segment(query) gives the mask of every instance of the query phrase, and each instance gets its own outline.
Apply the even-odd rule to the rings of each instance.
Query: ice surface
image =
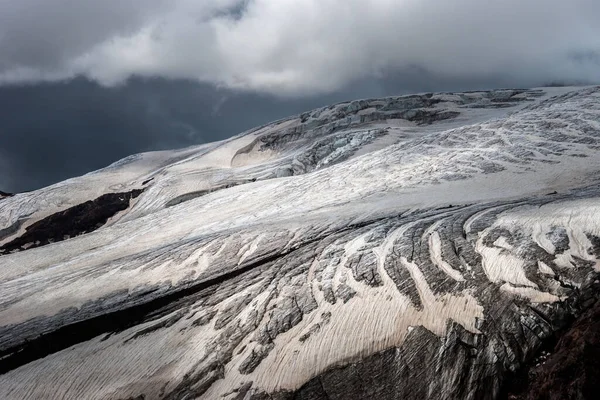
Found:
[[[0,399],[62,398],[66,399],[185,398],[230,399],[299,391],[314,378],[392,349],[433,355],[422,360],[433,373],[425,376],[432,393],[451,393],[463,381],[464,398],[479,398],[477,378],[492,373],[475,365],[497,365],[498,378],[534,350],[551,331],[538,315],[551,320],[565,317],[567,301],[576,301],[600,267],[600,185],[600,87],[585,87],[419,95],[341,103],[269,124],[218,143],[132,156],[103,169],[49,187],[0,199],[0,247],[20,236],[36,222],[106,193],[145,189],[129,207],[92,232],[47,245],[0,255]],[[421,397],[417,375],[405,371],[402,388],[380,383],[379,398]],[[467,362],[443,342],[460,334],[470,338],[478,363]],[[519,337],[519,357],[510,355],[515,343],[503,343],[513,324],[535,325],[536,335]],[[349,395],[328,380],[331,399]],[[441,379],[444,374],[467,376],[471,378]],[[430,343],[424,331],[443,339]],[[435,352],[455,361],[448,366]]]

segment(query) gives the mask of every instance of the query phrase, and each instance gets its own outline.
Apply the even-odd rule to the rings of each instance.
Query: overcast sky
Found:
[[[126,155],[145,150],[174,147],[224,138],[253,125],[342,99],[425,91],[534,86],[559,82],[600,82],[600,0],[77,0],[0,0],[0,190],[20,191],[36,188],[104,165]]]

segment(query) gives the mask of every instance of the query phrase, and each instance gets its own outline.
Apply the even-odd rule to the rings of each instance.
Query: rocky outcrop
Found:
[[[12,240],[0,246],[0,255],[11,252],[42,246],[94,231],[105,224],[107,220],[119,212],[128,208],[131,200],[139,196],[144,190],[136,189],[125,193],[112,193],[103,195],[94,200],[88,201],[42,219],[28,226],[23,234]],[[11,231],[17,231],[16,227]]]
[[[600,386],[600,302],[596,304],[586,311],[571,325],[563,331],[557,332],[556,337],[548,343],[545,350],[541,350],[537,356],[527,365],[520,370],[516,376],[512,377],[507,385],[504,398],[513,399],[547,399],[551,400],[570,399],[592,399],[596,397]]]

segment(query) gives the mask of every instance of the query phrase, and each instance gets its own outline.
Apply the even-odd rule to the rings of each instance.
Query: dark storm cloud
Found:
[[[192,79],[233,88],[266,92],[287,97],[336,91],[357,80],[385,75],[389,71],[418,67],[441,79],[486,79],[490,76],[501,76],[508,80],[527,82],[567,80],[600,81],[599,54],[600,48],[600,3],[596,0],[294,0],[79,0],[0,0],[0,80],[4,83],[55,79],[82,74],[108,85],[119,83],[134,75]]]

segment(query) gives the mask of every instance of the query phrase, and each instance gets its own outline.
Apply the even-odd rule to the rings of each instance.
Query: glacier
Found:
[[[546,341],[591,307],[600,298],[600,86],[498,90],[460,93],[431,93],[339,103],[267,124],[222,141],[178,150],[136,154],[92,173],[31,192],[0,196],[0,398],[7,399],[495,399],[509,378],[534,357]]]

